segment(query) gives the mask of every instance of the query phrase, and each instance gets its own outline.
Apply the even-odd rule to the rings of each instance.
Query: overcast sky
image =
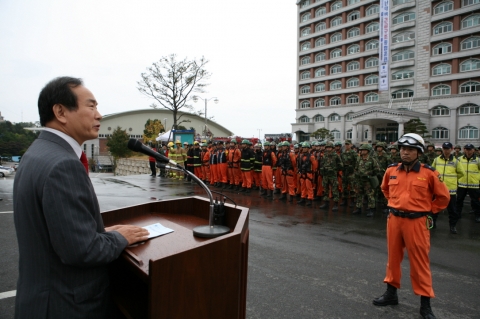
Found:
[[[212,74],[205,97],[218,97],[220,103],[208,103],[208,115],[237,135],[249,137],[267,133],[291,132],[291,125],[295,120],[296,40],[296,0],[233,1],[217,0],[184,0],[180,1],[152,0],[123,1],[101,0],[64,1],[60,0],[0,0],[0,77],[1,93],[0,112],[5,119],[14,122],[38,122],[37,100],[40,89],[54,77],[65,75],[81,77],[99,102],[99,110],[104,115],[124,111],[148,108],[153,101],[140,94],[136,87],[142,72],[161,57],[175,52],[179,57],[198,58],[204,55],[209,61],[207,68]],[[203,108],[204,104],[199,102],[196,107]]]

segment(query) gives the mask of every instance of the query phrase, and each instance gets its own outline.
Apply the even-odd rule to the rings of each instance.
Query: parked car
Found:
[[[0,177],[4,177],[12,174],[12,171],[10,169],[6,168],[0,167]]]
[[[15,171],[18,169],[19,165],[19,163],[15,163],[14,166]]]

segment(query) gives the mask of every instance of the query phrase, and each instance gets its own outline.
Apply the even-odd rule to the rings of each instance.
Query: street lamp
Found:
[[[193,101],[196,103],[200,99],[204,101],[205,101],[205,123],[204,136],[206,140],[207,130],[207,102],[213,99],[216,104],[218,104],[219,101],[217,97],[208,98],[202,98],[197,96],[193,96]]]

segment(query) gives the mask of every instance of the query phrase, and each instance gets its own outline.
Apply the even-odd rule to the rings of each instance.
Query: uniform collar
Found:
[[[411,171],[419,172],[421,166],[420,161],[417,160],[417,161],[410,170]],[[397,171],[401,169],[404,170],[405,170],[404,164],[402,163],[397,169]]]
[[[452,161],[454,156],[452,155],[454,154],[450,154],[450,157],[447,159],[450,161]],[[443,154],[440,156],[441,159],[446,160],[446,159]]]

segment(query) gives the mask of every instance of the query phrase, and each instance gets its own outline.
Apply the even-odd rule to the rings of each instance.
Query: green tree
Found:
[[[170,110],[173,114],[174,127],[176,130],[178,125],[189,120],[184,120],[180,121],[183,115],[194,112],[193,106],[188,104],[189,100],[189,96],[193,93],[204,93],[204,87],[209,84],[204,82],[210,77],[210,73],[204,68],[208,61],[203,57],[198,60],[187,60],[187,58],[179,61],[174,53],[170,55],[162,57],[158,62],[153,63],[151,67],[147,68],[147,72],[141,74],[141,81],[137,82],[138,86],[137,88],[141,93],[156,101],[150,106],[154,108],[160,107]],[[187,113],[179,114],[179,111],[183,111]]]
[[[310,134],[310,136],[315,138],[316,139],[326,140],[327,139],[331,139],[335,138],[333,136],[328,129],[324,128],[321,128]]]
[[[110,153],[113,158],[113,171],[115,172],[117,165],[117,160],[120,158],[130,157],[133,153],[127,146],[129,139],[129,137],[126,130],[122,130],[120,126],[116,126],[118,127],[113,131],[112,136],[107,137],[107,146]]]
[[[37,138],[38,134],[24,128],[31,127],[35,127],[35,123],[18,123],[14,124],[8,121],[0,122],[0,155],[8,157],[13,156],[22,156],[33,142]]]
[[[146,144],[152,142],[152,143],[156,143],[156,137],[158,137],[158,133],[165,132],[165,129],[161,122],[157,119],[152,120],[148,119],[144,127],[143,142]]]
[[[426,126],[421,120],[417,118],[418,119],[412,119],[405,123],[404,128],[404,133],[415,133],[423,137],[423,138],[427,138],[431,137],[431,136],[428,131]]]

